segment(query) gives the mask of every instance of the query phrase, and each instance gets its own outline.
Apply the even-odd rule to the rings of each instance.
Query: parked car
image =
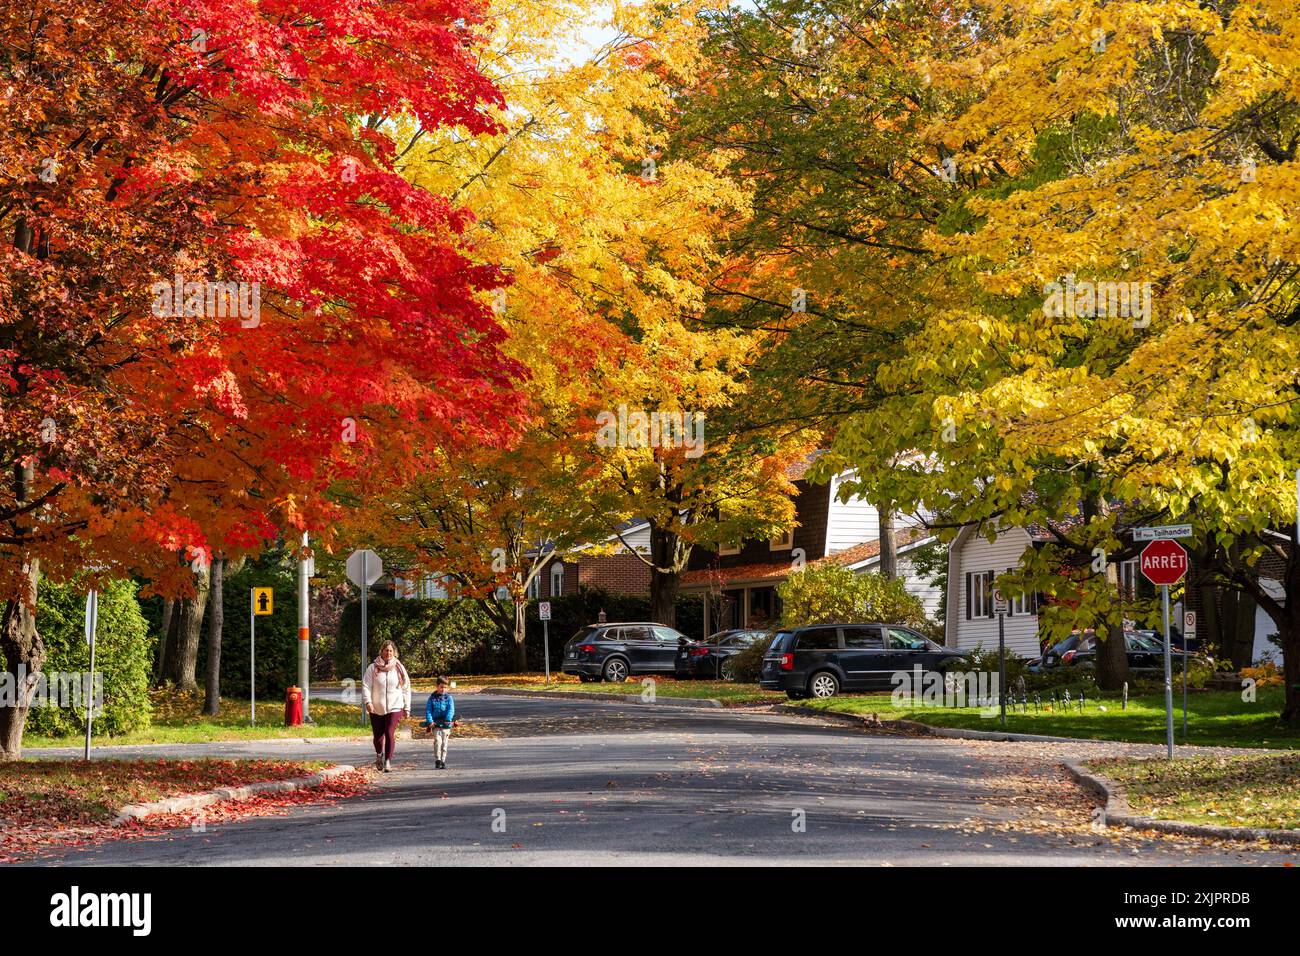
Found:
[[[693,677],[707,679],[731,679],[728,669],[728,659],[758,640],[770,637],[772,632],[758,629],[730,629],[715,633],[702,642],[693,642],[680,648],[677,669],[678,673]]]
[[[625,622],[589,625],[578,632],[565,644],[562,672],[577,675],[583,682],[598,681],[623,682],[629,675],[648,674],[676,674],[679,648],[690,643],[689,639],[675,629],[651,622]]]
[[[1091,630],[1070,636],[1057,643],[1041,658],[1029,664],[1029,669],[1036,673],[1062,666],[1096,667],[1097,636]],[[1125,637],[1129,670],[1138,674],[1163,674],[1164,644],[1155,631],[1125,631]],[[1171,665],[1174,670],[1181,671],[1183,665],[1184,651],[1175,643],[1171,650]],[[1192,660],[1202,660],[1199,655],[1191,654]]]
[[[832,697],[842,690],[893,690],[893,675],[898,672],[911,672],[918,664],[924,672],[941,671],[962,657],[959,653],[942,647],[910,628],[889,623],[815,625],[778,632],[764,657],[759,686],[764,689],[783,690],[792,699]]]

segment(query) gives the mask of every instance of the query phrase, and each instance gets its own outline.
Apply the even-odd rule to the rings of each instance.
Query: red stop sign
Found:
[[[1182,579],[1188,569],[1188,560],[1186,550],[1174,540],[1156,540],[1148,544],[1141,553],[1140,567],[1143,575],[1155,585],[1172,585]]]

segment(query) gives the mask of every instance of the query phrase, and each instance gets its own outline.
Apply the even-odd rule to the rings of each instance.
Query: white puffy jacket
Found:
[[[412,693],[410,679],[400,663],[393,669],[386,671],[379,670],[373,662],[366,671],[363,678],[363,701],[370,713],[385,714],[400,711],[411,712],[411,699]],[[404,684],[400,682],[403,675],[405,679]]]

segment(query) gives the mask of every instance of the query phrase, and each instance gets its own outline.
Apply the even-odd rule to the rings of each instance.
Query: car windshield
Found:
[[[1151,637],[1138,633],[1128,634],[1128,645],[1132,650],[1163,651],[1163,642],[1157,640]]]

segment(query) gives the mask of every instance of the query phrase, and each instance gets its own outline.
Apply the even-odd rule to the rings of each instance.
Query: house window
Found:
[[[535,575],[530,581],[527,587],[527,597],[536,599],[540,597],[540,593],[541,575]]]
[[[734,545],[720,545],[718,549],[718,554],[721,556],[736,555],[740,553],[740,547],[738,543]]]
[[[1118,570],[1118,579],[1117,583],[1120,601],[1136,601],[1139,570],[1139,562],[1137,558],[1120,563]]]
[[[1035,614],[1037,607],[1035,593],[1027,593],[1017,597],[1008,597],[1008,616]],[[1014,573],[1019,569],[1007,569],[1007,573]]]
[[[967,595],[966,610],[966,619],[971,620],[983,617],[992,617],[992,608],[991,593],[994,577],[994,571],[985,572],[968,572],[966,576],[966,591]]]
[[[793,545],[793,527],[782,535],[771,539],[770,542],[770,550],[774,551],[791,550]]]
[[[550,596],[556,597],[562,596],[563,592],[564,576],[564,569],[563,564],[558,562],[552,565],[550,572]]]

